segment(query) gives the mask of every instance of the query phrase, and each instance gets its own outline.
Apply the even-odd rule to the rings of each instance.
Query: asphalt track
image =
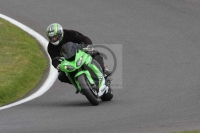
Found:
[[[121,89],[114,89],[114,99],[110,102],[104,102],[99,105],[94,107],[90,105],[84,97],[80,95],[76,95],[73,87],[56,81],[49,91],[40,97],[36,99],[21,105],[0,111],[0,132],[5,133],[34,133],[38,132],[47,133],[62,133],[66,132],[73,133],[81,132],[90,133],[127,133],[131,132],[136,133],[168,133],[172,131],[196,129],[200,129],[200,66],[200,25],[200,2],[197,0],[126,0],[121,1],[89,0],[58,0],[55,2],[51,0],[32,1],[30,0],[0,0],[0,12],[19,21],[33,29],[45,37],[45,32],[46,28],[50,23],[55,22],[61,23],[65,28],[77,30],[87,35],[97,44],[123,44],[122,53],[123,60],[122,73],[123,85]]]

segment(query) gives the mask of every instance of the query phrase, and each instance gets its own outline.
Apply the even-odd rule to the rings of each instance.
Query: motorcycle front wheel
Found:
[[[77,79],[79,83],[81,88],[81,92],[84,94],[91,104],[95,106],[98,105],[99,105],[100,101],[100,99],[93,94],[92,89],[91,91],[89,84],[88,86],[87,77],[86,79],[85,75],[80,75]]]

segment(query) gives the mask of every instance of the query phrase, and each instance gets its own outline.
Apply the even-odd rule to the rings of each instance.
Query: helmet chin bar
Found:
[[[59,44],[59,40],[55,42],[50,42],[54,45],[58,45]]]

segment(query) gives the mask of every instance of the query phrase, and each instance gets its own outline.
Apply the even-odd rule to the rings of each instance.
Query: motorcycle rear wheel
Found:
[[[112,89],[110,87],[108,91],[108,92],[104,94],[101,98],[102,101],[110,101],[113,97]]]

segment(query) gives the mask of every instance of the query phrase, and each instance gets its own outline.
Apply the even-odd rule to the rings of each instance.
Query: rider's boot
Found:
[[[104,76],[105,77],[107,77],[113,73],[108,69],[109,68],[105,66],[103,70]]]

